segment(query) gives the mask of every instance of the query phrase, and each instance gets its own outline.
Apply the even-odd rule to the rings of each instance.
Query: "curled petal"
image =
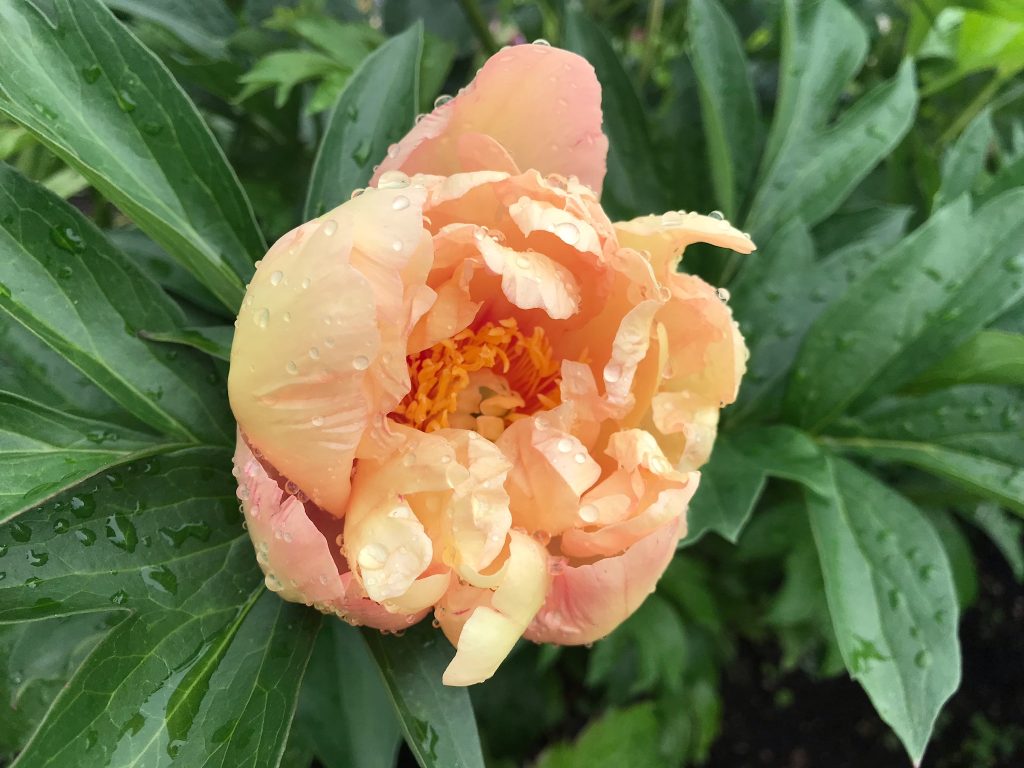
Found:
[[[600,258],[604,245],[594,226],[583,218],[563,208],[547,202],[539,201],[523,196],[516,202],[509,206],[510,215],[521,232],[527,236],[537,233],[545,233],[550,237],[558,238],[552,243],[559,245],[558,241],[579,252],[588,252]]]
[[[284,599],[314,606],[323,612],[333,613],[350,622],[388,630],[403,629],[425,616],[425,609],[404,615],[393,614],[369,598],[347,570],[347,565],[340,557],[336,560],[326,537],[309,516],[312,504],[284,491],[277,480],[273,479],[240,436],[237,444],[234,461],[239,483],[239,493],[249,533],[257,552],[257,559],[266,576],[267,585]],[[321,511],[322,516],[329,525],[338,523]]]
[[[530,625],[524,636],[531,641],[574,645],[591,643],[604,637],[633,613],[651,592],[673,556],[682,531],[681,518],[677,517],[631,546],[620,555],[577,566],[566,565],[553,577],[545,604]]]
[[[459,154],[465,134],[486,135],[495,141],[518,168],[577,177],[598,193],[603,182],[608,142],[601,130],[600,88],[591,64],[573,53],[545,46],[523,45],[505,49],[488,60],[471,83],[457,96],[422,119],[399,144],[397,154],[384,160],[375,176],[396,168],[410,174],[421,173],[446,175],[479,168],[480,151],[471,152],[467,168]]]
[[[517,251],[499,244],[488,236],[480,240],[480,250],[487,268],[501,277],[501,289],[507,300],[520,309],[543,309],[551,319],[567,319],[579,310],[580,288],[571,271],[542,253],[531,251]]]
[[[401,273],[415,253],[432,248],[422,227],[421,208],[426,190],[372,190],[283,237],[264,258],[251,281],[236,326],[228,385],[231,407],[243,432],[279,472],[296,483],[317,505],[337,515],[343,515],[350,488],[349,475],[356,449],[375,414],[390,412],[410,386],[404,358],[415,290],[406,292]]]
[[[510,532],[509,553],[498,578],[498,586],[494,591],[467,586],[455,589],[442,602],[436,615],[447,637],[457,648],[456,654],[443,674],[443,681],[445,685],[463,686],[481,682],[491,677],[526,629],[544,602],[549,580],[546,549],[517,529]]]
[[[686,247],[695,243],[702,242],[730,249],[743,254],[750,254],[756,248],[748,235],[734,228],[728,221],[691,212],[671,212],[661,215],[647,215],[624,222],[615,222],[615,228],[620,244],[625,247],[648,252],[657,274],[662,276],[675,270]]]

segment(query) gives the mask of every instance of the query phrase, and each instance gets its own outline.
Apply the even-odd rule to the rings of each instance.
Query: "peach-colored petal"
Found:
[[[241,428],[278,471],[292,480],[319,506],[341,516],[349,493],[349,474],[356,449],[375,412],[389,412],[409,388],[405,359],[405,335],[409,330],[412,293],[407,295],[399,272],[419,248],[431,249],[429,237],[424,241],[420,210],[426,194],[422,189],[372,190],[286,235],[265,256],[250,283],[236,327],[228,385],[232,409]]]
[[[673,556],[680,536],[682,518],[676,518],[639,541],[620,555],[577,566],[566,565],[553,577],[546,602],[524,635],[528,640],[573,645],[592,643],[604,637],[633,613],[651,592]]]
[[[480,251],[487,268],[501,277],[501,289],[508,301],[520,309],[543,309],[552,319],[566,319],[576,313],[579,307],[580,288],[574,276],[568,269],[541,253],[517,251],[499,244],[491,237],[484,237],[479,242]]]
[[[561,545],[562,553],[573,558],[587,558],[616,555],[670,521],[684,514],[690,499],[696,490],[699,478],[699,473],[682,473],[674,469],[654,437],[644,430],[630,429],[617,432],[610,437],[606,452],[620,467],[604,479],[582,498],[577,527],[563,534]]]
[[[494,170],[503,171],[510,174],[519,174],[520,170],[507,150],[497,140],[486,134],[469,132],[459,136],[457,140],[457,151],[461,167],[466,171],[483,171]]]
[[[661,276],[675,270],[686,247],[695,243],[702,242],[726,248],[745,254],[751,253],[756,247],[748,235],[734,228],[728,221],[691,212],[669,212],[662,215],[649,215],[615,223],[615,231],[622,246],[648,252],[657,274]]]
[[[438,610],[437,617],[446,634],[457,648],[456,654],[445,671],[442,679],[445,685],[462,686],[478,683],[491,677],[526,629],[544,602],[549,580],[546,549],[528,536],[513,529],[510,534],[509,556],[502,568],[500,583],[495,590],[475,590],[475,595],[462,597],[463,615],[457,617],[449,610]],[[475,606],[466,613],[465,605],[475,602]]]
[[[548,244],[558,245],[558,241],[579,252],[588,252],[600,257],[603,250],[603,244],[599,235],[595,228],[583,218],[555,205],[523,196],[516,202],[509,206],[509,212],[521,232],[527,236],[537,232],[545,233],[549,237],[557,238],[557,242],[548,240]]]
[[[573,53],[545,46],[525,45],[505,49],[488,60],[471,83],[460,94],[422,119],[399,144],[394,156],[383,160],[375,178],[395,168],[409,173],[452,174],[466,169],[459,156],[459,138],[466,134],[484,134],[501,145],[518,168],[577,177],[599,194],[603,179],[608,143],[601,129],[600,87],[590,63]]]
[[[653,320],[662,305],[656,300],[646,300],[633,307],[622,319],[612,344],[611,355],[603,370],[606,394],[609,402],[626,410],[632,406],[634,399],[632,391],[634,378],[638,367],[647,355],[650,346]]]
[[[270,476],[242,438],[237,441],[234,463],[239,483],[239,494],[249,533],[257,553],[257,559],[266,576],[267,586],[286,600],[312,605],[323,612],[332,613],[350,622],[390,630],[404,629],[425,615],[424,610],[403,615],[391,613],[379,604],[368,599],[358,583],[354,583],[350,573],[340,573],[328,540],[309,517],[307,510],[311,505],[288,493]]]
[[[554,536],[575,525],[581,497],[600,477],[600,467],[577,437],[564,429],[550,414],[514,422],[498,440],[498,445],[513,464],[506,485],[510,500],[513,524],[530,531]]]

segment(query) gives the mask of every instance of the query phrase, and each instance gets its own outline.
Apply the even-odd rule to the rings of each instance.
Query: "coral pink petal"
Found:
[[[383,159],[375,177],[395,168],[411,175],[418,173],[449,175],[460,171],[477,169],[480,152],[473,153],[470,167],[464,166],[460,153],[460,139],[467,134],[483,134],[498,142],[517,168],[577,177],[599,194],[606,169],[607,139],[601,131],[600,85],[590,64],[576,54],[543,45],[523,45],[504,49],[489,59],[465,90],[421,120],[399,144],[396,156]]]
[[[258,561],[266,576],[267,586],[286,600],[315,606],[321,611],[335,614],[348,621],[388,630],[404,629],[425,615],[425,611],[407,615],[391,614],[382,606],[368,599],[358,584],[353,582],[350,573],[341,574],[326,538],[308,516],[305,503],[282,490],[240,436],[237,443],[234,460],[248,532],[256,549]]]
[[[671,560],[681,534],[681,518],[676,518],[636,543],[620,555],[579,566],[566,566],[553,578],[546,602],[525,633],[526,639],[536,642],[549,642],[568,645],[586,644],[601,639],[632,614],[654,589],[658,580]]]
[[[542,253],[531,251],[517,251],[499,244],[492,237],[484,237],[479,242],[480,251],[487,268],[501,277],[501,290],[510,303],[521,309],[542,309],[551,319],[562,320],[567,319],[578,312],[580,300],[580,287],[571,271]]]

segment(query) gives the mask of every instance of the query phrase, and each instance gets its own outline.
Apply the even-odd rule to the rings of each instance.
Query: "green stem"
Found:
[[[1003,83],[1003,79],[997,73],[967,106],[939,139],[939,145],[944,146],[952,142],[973,119],[984,109]]]
[[[477,0],[458,0],[468,22],[485,51],[489,55],[496,53],[499,48],[488,26]]]

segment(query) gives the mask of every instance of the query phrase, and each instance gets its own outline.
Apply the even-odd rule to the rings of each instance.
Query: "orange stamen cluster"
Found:
[[[427,432],[449,427],[449,415],[456,411],[459,394],[470,386],[470,374],[483,370],[492,370],[505,379],[513,393],[522,401],[522,405],[512,408],[502,416],[506,424],[539,410],[550,409],[559,403],[559,363],[553,359],[552,349],[543,328],[536,326],[529,336],[521,332],[515,319],[508,318],[497,323],[489,322],[476,329],[466,329],[407,359],[412,389],[391,415],[396,420]]]

